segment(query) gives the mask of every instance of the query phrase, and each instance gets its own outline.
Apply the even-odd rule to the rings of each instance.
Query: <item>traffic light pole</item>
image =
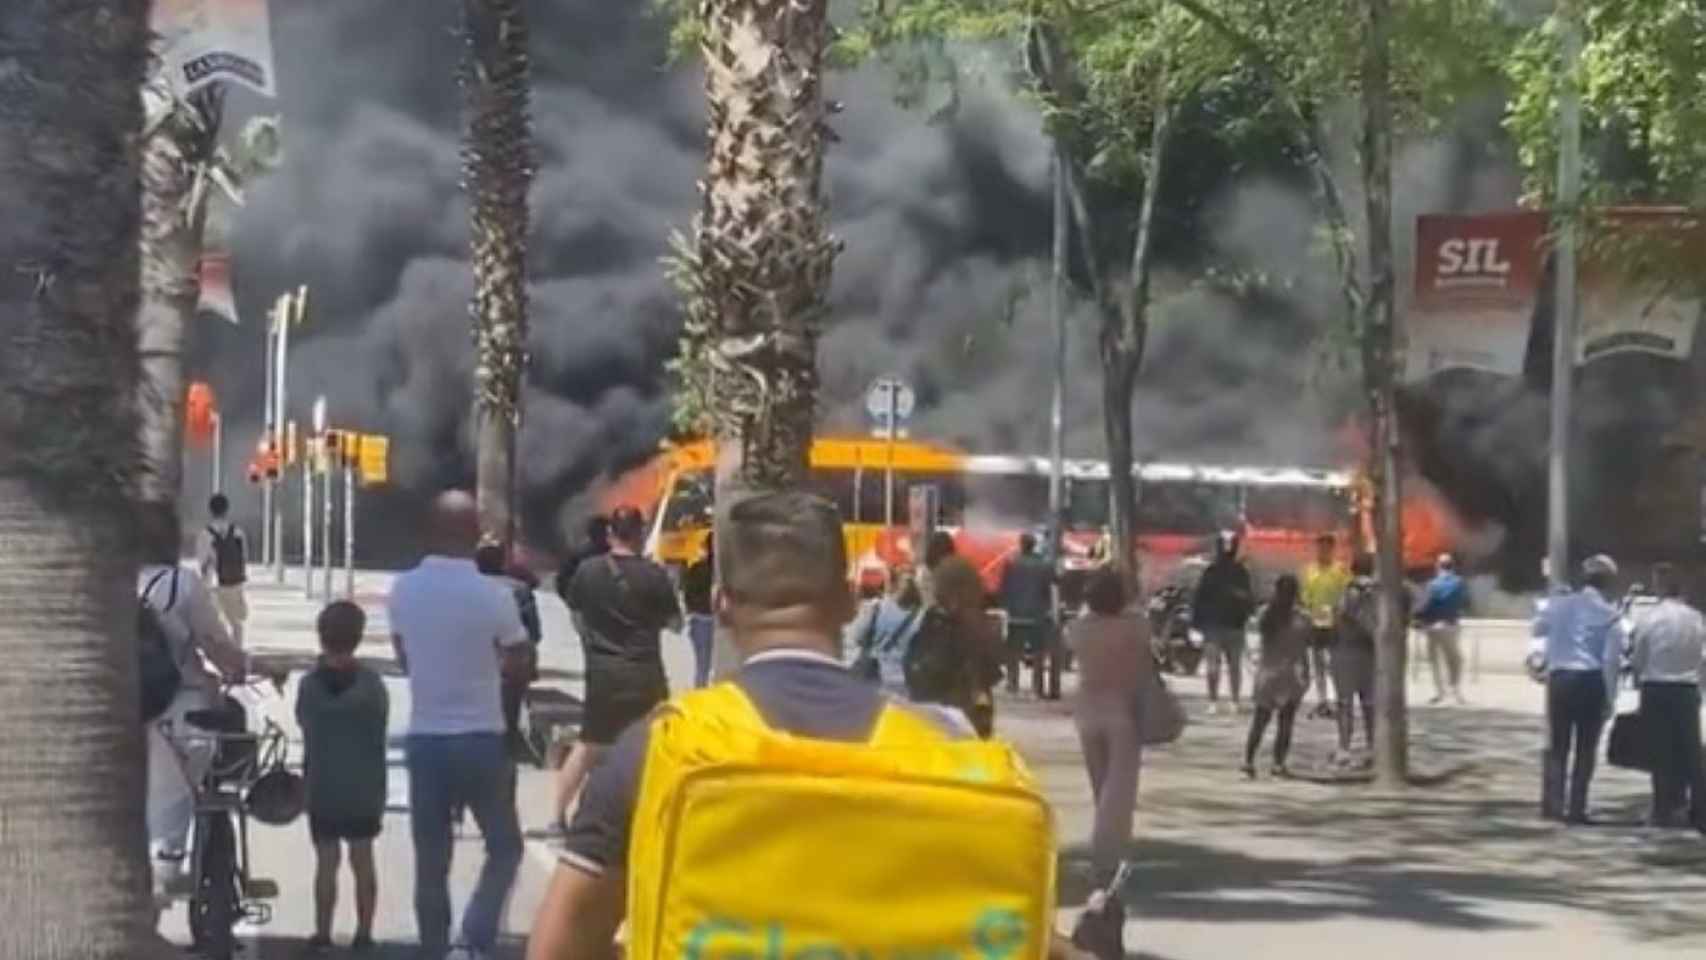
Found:
[[[329,602],[333,594],[333,577],[334,553],[332,541],[333,529],[333,518],[334,480],[336,468],[331,451],[328,450],[326,468],[322,480],[322,519],[323,599]]]
[[[355,513],[354,508],[356,492],[354,455],[345,456],[344,465],[344,549],[346,596],[353,601],[355,596],[355,563],[354,559],[355,539]]]

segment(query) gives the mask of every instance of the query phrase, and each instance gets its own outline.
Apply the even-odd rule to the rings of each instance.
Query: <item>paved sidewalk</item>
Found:
[[[1412,710],[1413,763],[1423,785],[1389,795],[1365,783],[1339,782],[1321,770],[1334,736],[1329,720],[1300,720],[1292,764],[1300,780],[1246,782],[1236,773],[1247,717],[1206,716],[1200,678],[1176,682],[1194,721],[1181,740],[1146,757],[1139,810],[1128,945],[1150,960],[1313,960],[1354,950],[1385,960],[1434,960],[1455,955],[1556,960],[1668,958],[1706,949],[1706,842],[1690,833],[1656,833],[1637,826],[1647,798],[1645,780],[1602,767],[1595,804],[1612,826],[1570,831],[1536,819],[1540,689],[1522,678],[1489,673],[1467,690],[1471,706]],[[1063,926],[1084,897],[1084,850],[1090,819],[1088,787],[1070,717],[1061,705],[1002,699],[997,724],[1031,762],[1057,810],[1063,846]],[[304,824],[282,829],[258,827],[252,840],[259,871],[282,887],[273,922],[248,934],[256,958],[295,957],[312,928],[311,855]],[[401,753],[394,748],[390,808],[380,845],[381,897],[378,930],[383,959],[413,957],[412,867]],[[252,590],[251,649],[311,662],[313,612],[300,587],[262,585]],[[407,723],[407,684],[394,672],[383,614],[387,576],[362,575],[357,592],[370,617],[367,657],[389,675],[395,736]],[[542,654],[545,682],[579,697],[580,653],[560,602],[541,591],[547,638]],[[548,844],[535,834],[507,917],[510,956],[517,957],[553,864]],[[523,770],[519,787],[524,829],[545,824],[551,778],[542,771]],[[460,904],[478,866],[478,838],[461,841],[451,887]],[[669,674],[679,687],[691,671],[686,641],[674,637],[665,644]],[[285,698],[263,706],[288,725],[295,679]],[[353,925],[346,883],[338,928],[342,940]],[[165,925],[168,936],[182,943],[181,908]],[[1414,704],[1432,695],[1426,680],[1409,691]]]

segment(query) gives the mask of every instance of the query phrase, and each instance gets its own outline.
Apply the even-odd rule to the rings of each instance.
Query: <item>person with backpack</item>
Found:
[[[681,628],[682,616],[674,584],[664,568],[641,556],[646,529],[644,514],[633,506],[622,506],[611,514],[611,552],[581,563],[569,588],[569,606],[584,652],[586,706],[578,739],[557,777],[554,815],[559,827],[588,774],[624,730],[670,696],[661,654],[661,632]]]
[[[529,938],[528,960],[587,960],[615,956],[614,936],[626,923],[628,956],[769,956],[1078,955],[1054,933],[1056,844],[1047,803],[1011,746],[976,739],[956,712],[897,702],[853,675],[840,660],[841,629],[854,611],[840,517],[832,504],[808,493],[762,494],[734,505],[721,529],[719,615],[744,663],[733,679],[682,696],[625,732],[590,778]]]
[[[247,577],[247,551],[245,537],[241,527],[229,519],[230,501],[224,494],[215,494],[209,501],[209,522],[198,537],[198,560],[201,573],[214,587],[214,597],[234,642],[241,646],[248,612],[245,588]]]
[[[506,570],[503,548],[497,544],[483,544],[475,552],[475,567],[484,575],[492,579],[515,598],[518,614],[528,636],[528,646],[521,655],[521,662],[502,676],[502,708],[505,726],[505,736],[512,756],[519,761],[538,762],[531,746],[520,729],[520,711],[529,689],[538,678],[538,650],[543,634],[535,593],[537,579],[522,566]]]
[[[1336,620],[1337,642],[1334,647],[1331,666],[1337,698],[1338,750],[1334,760],[1341,766],[1351,763],[1358,702],[1364,722],[1365,743],[1372,753],[1374,727],[1375,646],[1378,633],[1379,591],[1374,575],[1374,557],[1364,552],[1355,558],[1351,567],[1352,579],[1346,588],[1338,608]]]
[[[221,678],[240,679],[247,673],[247,659],[241,647],[232,640],[202,579],[179,565],[179,529],[169,518],[146,513],[141,521],[144,558],[138,577],[137,639],[138,643],[141,715],[147,746],[146,819],[157,894],[163,894],[187,868],[186,847],[194,816],[194,790],[214,758],[212,745],[187,729],[186,714],[214,706],[219,700]]]

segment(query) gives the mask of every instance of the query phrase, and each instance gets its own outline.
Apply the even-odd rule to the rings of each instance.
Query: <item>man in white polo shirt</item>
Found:
[[[399,664],[408,677],[412,710],[406,747],[412,831],[416,857],[415,905],[423,955],[475,960],[490,954],[523,851],[514,795],[514,771],[503,734],[500,681],[505,671],[523,667],[529,639],[511,595],[478,571],[472,559],[479,536],[474,498],[460,491],[441,495],[432,515],[432,552],[417,567],[399,577],[391,590],[389,612]],[[471,811],[485,839],[487,859],[465,911],[457,944],[450,946],[451,907],[448,886],[454,809]]]

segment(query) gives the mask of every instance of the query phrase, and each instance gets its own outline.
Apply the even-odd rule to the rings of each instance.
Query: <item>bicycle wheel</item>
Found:
[[[239,917],[239,900],[235,840],[229,816],[223,813],[209,813],[198,816],[197,832],[199,871],[194,892],[188,906],[189,925],[195,952],[208,960],[231,960],[235,947],[233,928]]]

